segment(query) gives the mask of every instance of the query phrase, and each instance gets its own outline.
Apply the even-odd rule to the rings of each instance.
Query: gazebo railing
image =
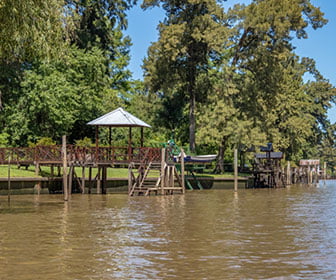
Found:
[[[71,145],[67,145],[67,161],[77,164],[115,164],[122,163],[139,162],[146,156],[151,161],[161,161],[161,148],[143,147],[134,147],[130,149],[127,147],[84,147]],[[10,155],[12,164],[33,164],[37,163],[52,164],[60,164],[62,161],[62,147],[59,145],[54,145],[52,146],[42,146],[18,148],[0,148],[0,164],[7,164]]]

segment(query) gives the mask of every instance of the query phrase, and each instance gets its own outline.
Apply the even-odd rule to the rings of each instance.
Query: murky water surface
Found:
[[[237,194],[230,190],[209,190],[188,192],[184,195],[178,195],[162,197],[129,197],[123,194],[99,195],[73,195],[71,201],[64,203],[61,196],[47,195],[33,196],[29,195],[13,196],[9,207],[5,196],[0,197],[0,280],[46,279],[50,280],[83,279],[336,279],[336,181],[329,181],[325,184],[320,182],[319,186],[295,186],[285,189],[240,190]]]

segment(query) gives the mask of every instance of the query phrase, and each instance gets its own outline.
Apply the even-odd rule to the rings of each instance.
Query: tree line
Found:
[[[294,38],[305,40],[309,35],[307,30],[321,28],[328,23],[322,11],[308,0],[254,0],[247,4],[230,5],[230,1],[208,0],[144,0],[140,3],[145,10],[159,5],[165,12],[165,17],[158,23],[159,39],[152,43],[143,62],[144,80],[133,80],[128,69],[131,39],[123,34],[127,26],[127,13],[137,2],[129,0],[24,0],[20,1],[0,0],[0,146],[23,146],[36,142],[42,137],[49,137],[57,141],[66,133],[71,142],[87,137],[94,138],[94,132],[85,123],[120,106],[151,124],[154,129],[146,131],[147,145],[167,141],[172,136],[179,145],[188,145],[191,153],[218,153],[217,172],[223,172],[225,160],[230,158],[234,147],[242,153],[269,142],[278,150],[283,151],[287,160],[297,161],[302,158],[318,157],[328,161],[331,165],[335,165],[335,125],[328,120],[327,111],[335,102],[335,87],[317,70],[314,59],[298,56],[295,52]],[[121,130],[115,130],[114,135],[116,142],[127,141]]]

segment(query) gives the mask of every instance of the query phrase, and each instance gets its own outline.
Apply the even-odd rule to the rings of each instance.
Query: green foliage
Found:
[[[316,134],[326,115],[326,111],[320,110],[325,106],[330,106],[330,102],[333,102],[333,92],[332,87],[326,87],[325,100],[321,100],[317,91],[310,95],[308,88],[313,90],[309,83],[305,85],[303,81],[303,75],[308,72],[314,75],[316,82],[320,84],[319,80],[324,80],[315,68],[314,62],[310,59],[305,58],[300,61],[293,51],[294,48],[291,43],[293,33],[299,38],[307,38],[306,28],[310,25],[315,29],[323,26],[326,22],[320,9],[312,5],[309,0],[303,1],[294,0],[286,1],[266,0],[268,1],[253,1],[249,6],[238,6],[230,12],[231,17],[236,20],[237,32],[233,38],[234,42],[232,50],[233,56],[232,65],[240,72],[240,77],[237,81],[237,87],[241,94],[235,101],[235,107],[245,113],[248,120],[253,120],[253,126],[266,135],[267,142],[273,142],[275,149],[279,149],[286,153],[286,159],[297,160],[306,154],[310,147],[317,145],[318,141]],[[316,112],[321,112],[320,118],[316,117]]]
[[[51,146],[56,145],[56,143],[52,138],[48,137],[42,137],[38,139],[36,143],[30,142],[28,144],[29,147],[42,146]]]
[[[130,38],[123,36],[122,29],[127,27],[126,11],[131,8],[135,1],[125,0],[82,0],[76,1],[68,0],[68,6],[72,11],[77,26],[72,43],[81,49],[90,50],[93,48],[97,48],[101,50],[105,56],[106,72],[112,79],[112,88],[119,90],[123,90],[127,84],[127,80],[130,76],[130,72],[125,69],[129,61],[129,56]]]
[[[87,137],[82,138],[84,139],[75,140],[75,144],[76,146],[89,147],[93,146],[95,144],[93,144],[91,139]]]
[[[40,137],[51,137],[54,139],[60,139],[62,135],[69,135],[70,140],[82,137],[90,128],[83,129],[86,123],[105,111],[103,100],[107,97],[110,99],[113,93],[109,87],[109,80],[106,74],[103,54],[97,49],[87,52],[73,48],[69,54],[67,62],[57,61],[50,63],[39,63],[30,70],[25,72],[23,81],[21,83],[22,93],[16,104],[11,107],[9,112],[8,125],[5,130],[12,135],[12,140],[13,144],[23,145],[29,141],[34,142]],[[113,103],[106,106],[113,106]]]
[[[1,133],[0,136],[0,147],[7,147],[9,143],[9,139],[10,135],[7,133]]]
[[[210,84],[207,78],[207,74],[210,64],[220,63],[222,56],[222,52],[225,40],[227,39],[228,28],[224,24],[224,13],[222,7],[214,0],[208,0],[200,2],[196,1],[187,1],[177,2],[169,0],[155,1],[149,1],[145,0],[143,4],[144,9],[161,4],[166,13],[166,18],[158,27],[160,33],[159,40],[151,45],[148,52],[148,57],[144,60],[145,77],[145,81],[150,90],[162,96],[168,96],[165,100],[165,108],[173,107],[166,102],[174,102],[177,95],[181,100],[180,104],[176,108],[179,113],[183,110],[184,100],[187,100],[189,107],[189,142],[191,150],[194,151],[196,147],[195,139],[196,123],[195,113],[197,101],[202,101],[207,94]],[[168,122],[172,125],[176,120]]]
[[[64,1],[58,0],[22,0],[18,1],[6,0],[0,0],[0,62],[8,64],[13,62],[31,60],[37,57],[44,57],[57,56],[64,53],[64,38],[68,33],[64,27],[68,26],[66,17],[63,9]]]
[[[48,1],[32,0],[14,1],[1,0],[0,5],[0,27],[3,26],[0,31],[0,108],[2,112],[0,119],[2,130],[11,135],[10,142],[14,145],[25,145],[29,142],[35,142],[39,137],[48,136],[58,140],[62,134],[68,134],[70,142],[88,135],[93,135],[92,128],[86,126],[86,122],[116,107],[121,102],[117,95],[128,91],[128,80],[131,73],[126,69],[129,59],[130,38],[124,38],[121,29],[127,26],[126,12],[135,2],[122,0],[112,1],[94,0],[64,1],[54,0]]]

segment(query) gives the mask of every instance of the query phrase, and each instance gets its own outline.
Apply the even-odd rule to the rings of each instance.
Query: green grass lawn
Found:
[[[27,178],[30,177],[34,178],[43,177],[51,177],[51,172],[50,167],[41,166],[41,171],[38,177],[35,173],[35,167],[30,165],[27,169],[24,167],[19,168],[13,165],[10,169],[10,173],[11,177],[23,177]],[[128,168],[107,168],[107,178],[128,178]],[[4,178],[8,178],[8,166],[0,165],[0,177]],[[82,177],[82,168],[76,166],[75,170],[78,177]],[[97,168],[92,168],[92,177],[96,176],[97,172]],[[58,169],[56,166],[54,169],[54,176],[58,176]],[[85,176],[88,177],[89,175],[89,169],[85,167]],[[63,173],[63,168],[61,168],[60,177]]]
[[[13,177],[43,177],[41,176],[36,176],[35,173],[35,167],[33,166],[28,166],[30,167],[26,170],[23,166],[19,169],[18,170],[17,166],[12,165],[10,168],[10,176]],[[0,177],[8,177],[8,166],[6,165],[0,165]]]
[[[29,166],[27,170],[23,166],[19,169],[17,166],[11,165],[10,171],[11,177],[24,177],[26,178],[31,177],[35,178],[42,177],[50,177],[51,175],[50,171],[50,167],[42,166],[39,176],[35,175],[35,166]],[[128,178],[128,168],[107,168],[107,178]],[[223,174],[211,174],[211,170],[207,170],[202,173],[196,173],[196,176],[203,177],[224,178],[222,177],[229,178],[233,178],[234,174],[231,172],[227,172]],[[7,178],[8,174],[8,165],[0,165],[0,177]],[[78,177],[81,177],[82,173],[82,168],[76,167],[75,171]],[[92,173],[92,177],[96,176],[97,172],[97,168],[93,168]],[[85,175],[88,179],[89,173],[89,169],[85,168]],[[249,176],[249,174],[239,173],[239,177],[244,177]],[[55,166],[54,171],[55,176],[59,175],[58,174],[58,170]],[[62,177],[62,167],[60,175]]]

